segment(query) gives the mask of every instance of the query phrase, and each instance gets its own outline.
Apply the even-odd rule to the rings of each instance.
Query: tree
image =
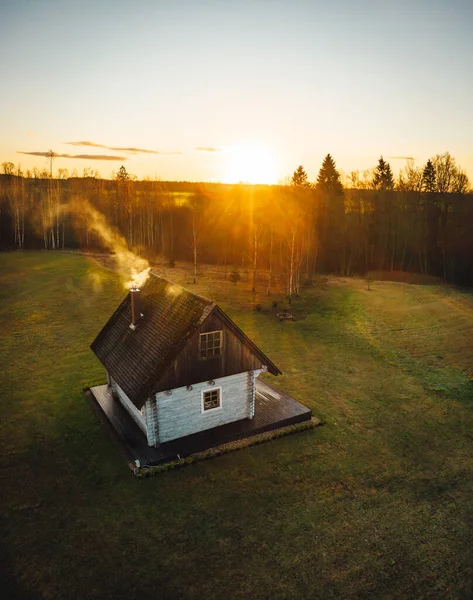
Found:
[[[264,225],[260,223],[255,222],[253,214],[250,236],[250,245],[252,269],[252,292],[255,293],[256,291],[256,287],[258,263],[260,249],[264,241],[265,229]]]
[[[271,292],[271,288],[273,275],[273,250],[274,228],[274,217],[271,218],[269,233],[269,258],[268,279],[267,292],[267,296],[270,296]]]
[[[130,177],[125,167],[122,165],[118,171],[115,176],[116,181],[121,182],[129,181]]]
[[[431,160],[429,159],[426,164],[423,170],[422,179],[422,190],[426,192],[436,192],[436,176],[435,169],[433,165]]]
[[[421,168],[414,166],[414,160],[410,158],[407,162],[405,167],[400,171],[397,184],[397,190],[405,192],[420,192],[422,189],[423,172]]]
[[[333,196],[339,196],[343,195],[343,187],[340,179],[340,175],[336,168],[335,162],[329,153],[327,154],[318,173],[317,181],[315,186],[317,190]]]
[[[441,155],[437,155],[431,159],[431,161],[435,171],[436,187],[436,191],[441,194],[454,193],[461,194],[467,192],[469,187],[469,180],[465,173],[460,169],[455,160],[448,152]]]
[[[468,177],[464,171],[459,170],[455,181],[453,187],[453,192],[459,194],[467,194],[470,190],[470,183]]]
[[[452,209],[454,202],[453,194],[465,194],[469,188],[468,176],[460,169],[455,160],[449,153],[449,151],[441,155],[437,155],[429,160],[426,166],[427,172],[429,189],[437,193],[432,195],[428,202],[429,228],[429,255],[437,255],[440,248],[441,261],[443,276],[445,283],[449,278],[448,269],[453,267],[452,248],[455,243],[456,233],[451,230],[451,222],[454,217]]]
[[[311,272],[310,265],[315,263],[314,258],[314,253],[311,252],[313,244],[312,240],[314,225],[314,217],[313,196],[311,192],[312,186],[308,180],[307,173],[301,164],[294,172],[290,182],[291,187],[296,191],[297,199],[300,206],[305,215],[305,232],[301,228],[300,235],[305,236],[305,243],[301,245],[305,245],[306,269],[306,281],[309,285],[311,281]],[[270,289],[270,285],[268,285],[268,290]]]
[[[320,207],[321,220],[318,223],[318,239],[321,243],[320,250],[321,263],[326,271],[334,271],[338,269],[337,258],[339,255],[339,236],[344,215],[344,192],[339,173],[334,160],[329,153],[327,154],[319,171],[315,187]]]
[[[189,207],[191,214],[191,245],[193,260],[193,283],[197,284],[197,272],[198,252],[200,241],[202,223],[204,219],[205,196],[197,191],[189,202]]]
[[[286,253],[286,261],[287,277],[286,292],[290,303],[293,294],[299,292],[300,267],[302,260],[301,225],[303,218],[303,214],[300,209],[297,194],[293,193],[286,197],[285,208],[285,212],[287,219],[287,223],[285,228],[286,236],[285,234],[287,248]]]
[[[122,164],[115,177],[117,184],[117,213],[121,205],[125,209],[127,218],[128,225],[127,240],[131,247],[134,241],[133,235],[134,221],[133,199],[130,187],[131,183],[135,177],[127,172],[126,168]]]
[[[3,162],[2,165],[3,173],[6,175],[13,175],[14,169],[15,166],[13,162]]]
[[[51,247],[53,250],[57,248],[59,244],[58,238],[59,236],[58,232],[59,228],[59,196],[57,188],[53,179],[53,164],[56,154],[51,148],[46,154],[49,163],[48,202],[48,226],[51,242]],[[55,236],[54,219],[54,207],[56,214],[56,234]],[[45,238],[47,248],[48,238]]]
[[[311,186],[310,181],[309,183],[307,174],[302,165],[300,165],[294,172],[291,181],[291,185],[295,187],[310,188]]]
[[[373,179],[373,184],[374,188],[383,191],[390,190],[394,190],[394,181],[392,171],[389,163],[384,160],[382,156],[381,156],[376,167]]]

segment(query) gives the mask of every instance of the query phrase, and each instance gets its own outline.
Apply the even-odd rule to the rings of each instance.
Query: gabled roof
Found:
[[[197,295],[168,280],[151,273],[147,282],[140,290],[141,311],[144,316],[138,323],[135,329],[130,328],[131,318],[131,306],[130,293],[125,298],[91,345],[91,348],[106,369],[127,395],[138,406],[142,406],[189,341],[211,313],[215,310],[244,344],[267,365],[270,372],[276,375],[281,372],[235,324],[225,313],[210,300]]]

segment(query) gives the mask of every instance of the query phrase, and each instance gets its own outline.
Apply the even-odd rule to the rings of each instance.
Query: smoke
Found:
[[[128,244],[123,236],[111,228],[108,224],[105,215],[93,207],[88,200],[81,198],[75,198],[66,206],[73,217],[73,223],[76,219],[85,221],[89,232],[93,232],[98,235],[101,239],[103,246],[111,252],[118,272],[123,281],[126,288],[137,287],[142,287],[149,277],[150,266],[147,260],[138,256],[128,248]]]
[[[136,269],[132,268],[131,271],[131,279],[125,283],[125,286],[128,290],[132,287],[141,288],[146,282],[149,277],[150,265],[143,270],[138,272]],[[140,257],[135,257],[138,258]]]

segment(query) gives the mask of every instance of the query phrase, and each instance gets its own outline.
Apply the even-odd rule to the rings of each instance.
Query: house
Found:
[[[106,369],[108,385],[116,401],[120,403],[146,437],[148,445],[154,447],[240,421],[254,420],[259,375],[265,371],[277,376],[281,371],[241,330],[215,303],[151,273],[142,289],[132,288],[90,347]],[[289,398],[306,412],[298,420],[310,420],[311,412]],[[283,396],[277,396],[276,401],[283,401]]]

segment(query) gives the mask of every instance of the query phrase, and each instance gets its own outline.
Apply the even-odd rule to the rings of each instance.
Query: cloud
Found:
[[[391,159],[408,160],[415,160],[415,158],[411,156],[389,156],[385,158]]]
[[[108,149],[116,151],[121,151],[133,153],[145,153],[161,155],[178,155],[183,153],[180,151],[157,151],[144,149],[134,148],[107,147]]]
[[[221,152],[221,150],[220,148],[208,147],[196,147],[195,150],[201,152]]]
[[[72,142],[65,142],[65,144],[76,146],[84,146],[102,148],[109,150],[121,152],[128,152],[133,154],[140,153],[162,155],[170,155],[183,154],[179,151],[158,151],[152,150],[133,147],[112,147],[90,141],[74,141]]]
[[[97,155],[82,154],[78,155],[74,155],[70,156],[66,155],[58,155],[60,156],[73,158],[84,159],[100,160],[117,161],[124,161],[128,160],[128,157],[115,156],[105,155]]]
[[[89,141],[79,141],[77,142],[65,142],[65,144],[76,146],[84,146],[95,147],[106,148],[106,146]]]
[[[106,155],[101,155],[79,154],[75,155],[67,154],[60,154],[53,152],[33,152],[29,152],[17,151],[17,153],[28,155],[36,156],[40,156],[50,158],[52,155],[52,158],[61,158],[82,159],[91,160],[114,161],[125,161],[129,159],[127,157]]]

